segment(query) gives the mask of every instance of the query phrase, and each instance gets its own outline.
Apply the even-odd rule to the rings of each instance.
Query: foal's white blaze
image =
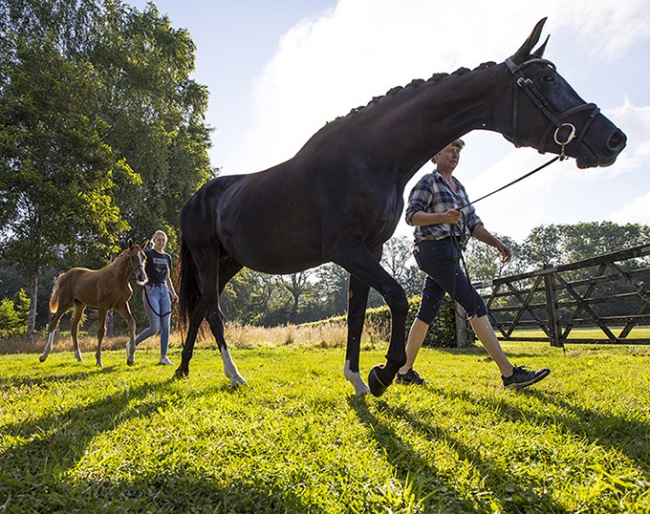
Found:
[[[354,387],[356,396],[362,396],[370,393],[370,389],[361,377],[360,372],[352,372],[350,369],[350,361],[346,360],[344,367],[344,376]]]
[[[229,352],[228,348],[222,348],[220,352],[223,363],[225,375],[230,379],[231,383],[231,387],[236,388],[239,384],[243,384],[247,383],[246,381],[239,373],[236,366],[233,361]]]
[[[146,272],[144,266],[143,252],[138,252],[137,255],[138,263],[136,277],[136,282],[141,286],[145,284],[147,280]],[[137,277],[146,277],[142,280]]]

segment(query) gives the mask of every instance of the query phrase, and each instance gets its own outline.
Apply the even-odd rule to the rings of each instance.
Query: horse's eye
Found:
[[[555,76],[551,74],[550,74],[543,76],[543,81],[548,84],[551,84],[555,82]]]

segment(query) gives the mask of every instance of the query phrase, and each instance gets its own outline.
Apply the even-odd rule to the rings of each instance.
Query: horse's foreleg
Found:
[[[348,297],[348,336],[344,369],[344,377],[353,385],[356,396],[362,396],[369,393],[370,390],[362,378],[359,369],[360,345],[364,322],[366,308],[369,291],[369,286],[361,282],[353,276],[349,277]]]
[[[40,363],[45,361],[52,350],[56,329],[60,320],[60,319],[64,312],[58,310],[51,319],[48,325],[48,335],[47,342],[42,354],[40,355],[39,359]]]
[[[377,288],[384,298],[389,307],[391,314],[391,332],[388,350],[386,356],[386,364],[373,366],[369,374],[368,379],[372,395],[381,396],[394,379],[399,369],[406,362],[405,343],[405,327],[408,310],[408,302],[403,288],[392,278]]]
[[[127,360],[127,365],[132,366],[134,362],[136,346],[135,345],[135,337],[136,323],[129,306],[128,302],[114,309],[127,323],[129,332],[129,341],[126,346]]]
[[[83,362],[83,358],[79,349],[78,338],[78,327],[85,308],[84,304],[75,303],[75,309],[72,321],[71,322],[71,334],[73,341],[74,355],[78,362]]]
[[[97,367],[103,367],[102,358],[102,344],[106,329],[106,321],[108,310],[100,306],[98,315],[99,323],[97,335],[98,343],[97,349],[95,354]]]
[[[371,393],[375,396],[381,396],[394,379],[400,367],[406,362],[405,343],[405,326],[408,309],[408,304],[404,290],[379,264],[380,254],[371,252],[359,238],[337,249],[336,263],[343,266],[350,274],[360,281],[377,290],[383,297],[391,312],[391,335],[385,365],[377,365],[372,368],[368,377],[368,382]],[[363,323],[356,317],[365,317],[365,305],[358,304],[352,322],[352,327]],[[353,340],[354,333],[348,339]],[[349,324],[348,331],[352,330]]]

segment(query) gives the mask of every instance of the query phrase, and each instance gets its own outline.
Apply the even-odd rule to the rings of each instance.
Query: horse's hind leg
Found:
[[[86,305],[76,302],[75,303],[75,309],[73,317],[71,323],[71,333],[73,341],[74,355],[78,362],[83,362],[83,358],[79,349],[78,338],[78,327]]]
[[[210,287],[204,287],[204,296],[207,313],[207,319],[213,334],[217,342],[223,363],[225,375],[230,379],[231,387],[235,388],[240,384],[246,383],[245,379],[240,375],[228,349],[225,339],[223,315],[220,308],[219,301],[220,294],[229,280],[241,269],[241,265],[233,261],[219,261],[219,251],[217,251],[216,259],[217,265],[206,263],[203,267],[197,261],[197,267],[200,271],[201,284],[214,285]]]
[[[175,376],[178,377],[188,376],[189,372],[189,363],[193,355],[193,351],[197,335],[201,325],[206,316],[205,304],[202,296],[190,315],[190,320],[188,330],[183,347],[181,363],[175,372]]]

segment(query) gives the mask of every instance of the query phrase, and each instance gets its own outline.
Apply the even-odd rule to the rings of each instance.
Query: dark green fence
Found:
[[[610,343],[649,344],[650,338],[629,337],[634,327],[650,326],[650,245],[643,245],[577,262],[474,284],[486,301],[493,326],[503,339],[517,341],[550,341],[552,346],[561,346],[566,343]],[[596,328],[600,337],[569,337],[574,328]],[[541,329],[547,337],[525,336],[528,329]]]

